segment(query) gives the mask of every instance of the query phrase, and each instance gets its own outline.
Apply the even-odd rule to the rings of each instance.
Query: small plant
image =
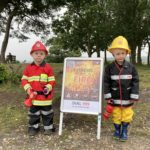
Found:
[[[9,74],[8,67],[6,65],[2,64],[0,64],[0,83],[1,83],[8,79],[9,78]]]
[[[18,64],[14,65],[9,65],[10,71],[9,81],[14,84],[20,84],[22,75],[22,64]]]

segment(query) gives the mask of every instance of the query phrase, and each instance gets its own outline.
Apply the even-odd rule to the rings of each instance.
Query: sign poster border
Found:
[[[71,58],[66,58],[64,62],[63,77],[62,91],[61,98],[61,109],[60,107],[61,112],[75,113],[88,114],[99,115],[97,114],[101,113],[101,104],[102,98],[101,100],[102,96],[102,88],[103,72],[103,59],[101,58],[79,58],[69,57]],[[98,95],[99,99],[97,104],[97,102],[93,102],[92,101],[93,105],[98,105],[99,107],[97,111],[98,112],[92,111],[94,112],[90,111],[91,112],[87,111],[87,113],[84,109],[84,111],[80,110],[66,110],[69,108],[64,108],[64,101],[67,101],[67,100],[64,99],[65,82],[66,73],[66,69],[67,61],[70,61],[68,60],[73,60],[77,61],[80,60],[78,61],[82,60],[85,61],[83,60],[87,61],[90,60],[90,61],[94,60],[92,61],[100,61],[100,73],[99,82],[100,80],[99,85],[99,97]],[[76,101],[78,102],[77,99]],[[82,102],[81,99],[80,101]],[[69,102],[69,99],[68,101]]]
[[[102,109],[101,111],[102,99],[102,93],[103,81],[103,77],[104,59],[102,58],[91,58],[73,57],[67,57],[69,58],[65,58],[64,63],[63,73],[62,90],[61,97],[60,114],[60,118],[59,131],[59,135],[63,134],[62,133],[63,114],[64,113],[72,113],[83,114],[96,115],[98,116],[97,121],[98,121],[97,132],[97,139],[100,139],[100,135],[101,121],[101,115]],[[81,107],[79,110],[77,106],[75,109],[71,108],[69,110],[69,107],[71,107],[72,100],[74,103],[74,101],[82,105],[82,101],[84,104],[84,100],[76,100],[71,99],[71,100],[64,99],[65,82],[66,77],[66,73],[67,61],[79,61],[79,62],[83,61],[87,62],[85,61],[93,62],[91,61],[99,62],[99,64],[98,64],[100,68],[99,69],[99,74],[98,72],[99,78],[98,76],[99,81],[98,90],[99,88],[98,94],[98,98],[100,98],[96,101],[91,101],[89,100],[90,105],[92,109],[89,108],[89,110]],[[64,104],[65,101],[65,106]],[[69,102],[70,104],[67,103]]]

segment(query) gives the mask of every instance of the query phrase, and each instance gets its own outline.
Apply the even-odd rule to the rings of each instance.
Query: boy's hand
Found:
[[[35,98],[37,94],[37,92],[31,92],[29,96],[31,99]]]
[[[31,88],[28,88],[26,91],[28,95],[30,95],[32,90]]]
[[[35,92],[30,88],[27,89],[27,94],[29,95],[29,99],[30,97],[31,99],[35,97],[37,94],[37,92]]]
[[[113,99],[109,99],[108,101],[107,99],[107,104],[113,104]]]
[[[138,102],[140,100],[135,99],[137,100],[129,100],[134,103],[134,104]]]
[[[48,95],[50,91],[46,86],[43,91],[44,95]]]

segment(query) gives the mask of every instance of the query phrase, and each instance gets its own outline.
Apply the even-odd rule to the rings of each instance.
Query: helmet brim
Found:
[[[116,48],[109,48],[107,49],[111,54],[114,49],[119,49],[126,50],[128,54],[131,54],[131,50],[129,49],[123,48],[117,47],[119,48],[115,47]]]

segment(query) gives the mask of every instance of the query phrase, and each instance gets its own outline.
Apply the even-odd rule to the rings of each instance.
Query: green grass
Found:
[[[24,124],[27,116],[26,115],[25,110],[22,109],[22,110],[18,107],[16,107],[8,105],[6,106],[0,107],[0,131],[3,132],[8,132],[14,129],[15,127],[15,129],[19,128],[21,124]]]
[[[140,89],[150,88],[150,66],[146,66],[142,65],[144,66],[136,66],[137,69],[139,74],[140,84]]]
[[[13,85],[9,83],[6,84],[2,83],[4,84],[0,84],[0,89],[1,97],[0,102],[4,103],[2,104],[4,105],[0,105],[0,133],[5,132],[9,132],[14,129],[17,129],[20,125],[24,125],[27,124],[27,110],[23,105],[23,101],[25,93],[20,82],[20,85]],[[60,102],[61,94],[62,81],[63,69],[63,64],[50,64],[53,68],[55,77],[56,77],[56,83],[54,101],[54,106],[59,100]],[[150,82],[149,84],[150,78],[150,67],[148,66],[136,66],[137,69],[139,74],[140,82],[140,88],[141,90],[145,89],[150,88]],[[135,111],[137,115],[135,118],[135,122],[136,121],[133,125],[138,128],[140,125],[142,121],[144,115],[148,116],[150,114],[148,114],[150,107],[145,103],[141,104],[138,104],[137,108],[135,108]],[[91,124],[91,121],[94,121],[93,126],[96,122],[96,118],[91,119],[88,115],[86,116],[82,115],[77,117],[79,119],[84,120],[87,124]],[[111,124],[109,120],[108,122],[103,122],[102,127],[106,126]],[[9,96],[10,98],[12,93],[12,97],[11,99],[7,99],[7,94],[11,95]],[[57,115],[55,120],[59,121],[59,116]],[[66,136],[68,136],[67,130],[66,132]],[[58,104],[58,111],[60,107]],[[74,123],[78,123],[81,121],[78,121]],[[6,96],[5,96],[1,94],[6,94]],[[23,67],[26,65],[22,65]],[[6,98],[6,102],[5,104],[5,100]],[[5,99],[2,98],[5,97]]]

